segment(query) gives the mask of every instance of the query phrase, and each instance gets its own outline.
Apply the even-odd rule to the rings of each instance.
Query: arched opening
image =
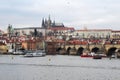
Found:
[[[69,55],[76,55],[77,49],[76,51],[76,47],[74,47],[69,50],[69,52],[70,50]]]
[[[68,47],[67,51],[67,55],[71,54],[70,53],[71,47]]]
[[[59,46],[56,50],[57,53],[60,54],[60,51],[63,49],[60,47]]]
[[[91,52],[97,53],[99,50],[100,49],[96,47],[92,49]]]
[[[84,48],[83,47],[79,47],[81,48],[78,48],[77,53],[77,55],[81,55],[83,52]]]
[[[113,47],[109,49],[107,53],[107,56],[110,56],[115,54],[115,50],[118,48],[115,47]]]

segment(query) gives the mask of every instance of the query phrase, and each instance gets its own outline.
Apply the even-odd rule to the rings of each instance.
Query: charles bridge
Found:
[[[67,54],[76,55],[80,55],[85,51],[91,52],[95,52],[96,53],[100,51],[106,54],[110,53],[114,53],[117,52],[115,51],[120,52],[120,44],[75,44],[77,45],[71,44],[65,44],[67,45],[63,45],[57,46],[57,50],[59,54]]]

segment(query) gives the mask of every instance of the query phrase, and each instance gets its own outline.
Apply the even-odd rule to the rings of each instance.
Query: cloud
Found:
[[[77,28],[83,27],[85,25],[89,26],[89,28],[108,28],[110,27],[114,29],[120,29],[118,26],[120,25],[119,20],[120,22],[120,9],[119,11],[120,5],[120,1],[118,0],[2,0],[0,4],[0,27],[5,30],[6,29],[8,24],[13,24],[13,27],[18,27],[35,26],[41,26],[41,21],[43,17],[48,17],[49,13],[50,14],[52,19],[57,21],[58,22],[62,22],[67,26],[71,26]]]

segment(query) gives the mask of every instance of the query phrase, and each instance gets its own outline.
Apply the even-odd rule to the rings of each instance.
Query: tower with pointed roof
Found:
[[[63,23],[56,23],[54,20],[53,23],[51,19],[49,14],[48,20],[43,18],[42,21],[42,28],[43,28],[47,29],[45,28],[58,27],[64,27]]]
[[[51,26],[51,22],[52,24],[51,19],[49,14],[48,21],[48,28],[52,27]]]
[[[44,17],[42,20],[42,25],[41,25],[43,29],[45,26]]]

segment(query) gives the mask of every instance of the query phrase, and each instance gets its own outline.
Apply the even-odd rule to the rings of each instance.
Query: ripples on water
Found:
[[[87,66],[78,66],[72,65],[74,66],[70,65],[51,65],[37,64],[27,64],[13,63],[0,63],[0,65],[9,65],[7,66],[16,65],[20,66],[18,65],[23,66],[35,66],[48,67],[69,67],[67,68],[72,67],[84,68],[88,68],[99,69],[109,69],[120,70],[120,67],[109,67],[105,68],[107,67],[97,66],[89,66],[91,65]]]

